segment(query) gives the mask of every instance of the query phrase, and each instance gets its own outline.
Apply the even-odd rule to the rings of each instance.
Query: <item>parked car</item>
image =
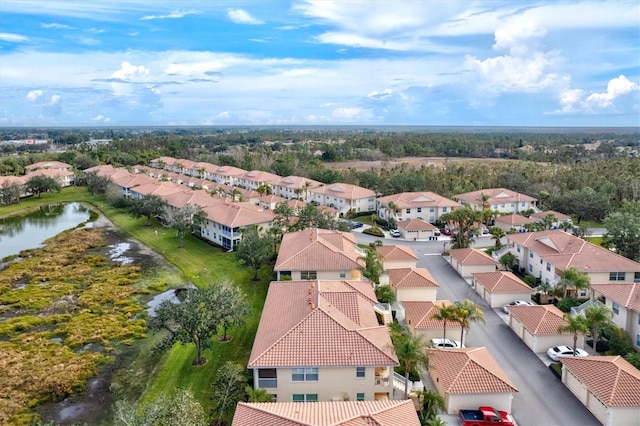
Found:
[[[354,229],[363,227],[363,224],[359,222],[351,221],[350,224],[351,228]]]
[[[389,231],[391,236],[396,238],[401,236],[400,232],[396,229],[392,229]]]
[[[450,236],[451,234],[451,230],[447,228],[441,228],[440,230],[441,234],[445,235],[446,236]]]
[[[554,361],[559,361],[559,357],[565,357],[576,356],[581,357],[588,356],[587,352],[579,348],[576,348],[576,352],[574,356],[573,348],[565,345],[558,346],[552,347],[548,349],[547,354],[550,359]]]
[[[503,411],[499,411],[487,406],[482,406],[477,410],[459,410],[459,416],[462,426],[476,426],[493,425],[514,426],[514,420],[511,415]]]
[[[453,340],[440,338],[433,338],[432,340],[431,338],[431,343],[434,348],[464,348],[465,346],[461,344],[461,342]]]
[[[508,310],[510,306],[534,306],[534,304],[532,302],[520,300],[516,300],[518,301],[514,301],[503,307],[503,311],[508,314],[509,312],[509,310]]]
[[[436,227],[433,231],[433,235],[435,236],[439,236],[441,235],[441,231],[437,228]]]

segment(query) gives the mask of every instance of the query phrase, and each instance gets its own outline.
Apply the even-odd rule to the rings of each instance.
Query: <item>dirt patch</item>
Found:
[[[345,170],[349,169],[362,170],[379,170],[384,168],[389,169],[400,165],[405,164],[411,167],[432,166],[443,169],[446,163],[450,163],[454,164],[458,163],[489,162],[498,162],[513,161],[508,159],[488,158],[462,158],[440,157],[402,157],[386,161],[352,161],[329,163],[323,163],[328,167],[337,170]]]

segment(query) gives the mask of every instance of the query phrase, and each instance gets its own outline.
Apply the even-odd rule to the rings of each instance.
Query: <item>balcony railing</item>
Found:
[[[261,388],[265,389],[270,388],[277,388],[277,380],[276,378],[270,379],[272,378],[266,379],[267,378],[263,379],[259,379],[258,382],[258,387]]]

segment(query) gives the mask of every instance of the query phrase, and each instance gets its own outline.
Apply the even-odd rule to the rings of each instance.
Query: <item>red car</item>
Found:
[[[451,230],[447,228],[444,228],[440,229],[441,234],[443,235],[450,236],[451,234]]]

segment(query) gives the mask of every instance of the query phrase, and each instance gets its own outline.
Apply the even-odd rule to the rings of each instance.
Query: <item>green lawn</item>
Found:
[[[138,357],[137,362],[143,365],[145,361],[156,363],[152,376],[148,378],[146,389],[142,397],[145,401],[176,388],[190,388],[203,405],[206,412],[210,411],[212,403],[210,399],[210,386],[217,368],[227,361],[234,361],[246,367],[272,274],[271,267],[265,266],[260,272],[260,281],[251,281],[252,271],[238,262],[233,254],[189,236],[185,238],[185,248],[178,248],[178,241],[173,230],[165,228],[155,222],[150,226],[146,226],[146,218],[134,219],[123,211],[112,207],[99,198],[95,198],[86,192],[86,188],[65,188],[61,193],[45,194],[40,198],[31,198],[23,200],[20,204],[0,208],[0,217],[10,215],[24,209],[32,208],[44,203],[80,201],[92,204],[115,224],[133,237],[162,255],[170,262],[178,267],[186,279],[198,286],[208,286],[227,278],[244,290],[252,310],[245,327],[230,330],[229,334],[233,336],[231,342],[221,343],[214,339],[212,348],[204,351],[203,355],[208,361],[205,365],[194,367],[191,362],[195,359],[195,345],[176,346],[156,361],[148,352],[150,345],[141,345],[145,349]]]

